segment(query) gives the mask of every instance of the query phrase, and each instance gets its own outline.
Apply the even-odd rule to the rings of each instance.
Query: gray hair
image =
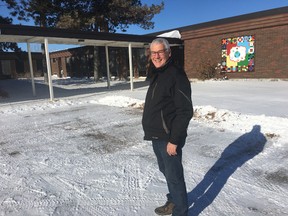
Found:
[[[155,39],[151,42],[150,47],[154,44],[163,44],[166,50],[170,50],[170,45],[168,41],[166,39],[162,38],[157,38]]]

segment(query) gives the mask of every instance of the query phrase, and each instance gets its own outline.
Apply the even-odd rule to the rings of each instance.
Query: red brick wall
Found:
[[[221,63],[221,39],[224,38],[235,37],[249,35],[255,35],[255,71],[251,72],[225,73],[230,78],[288,78],[288,14],[283,15],[273,16],[250,20],[240,21],[239,22],[201,28],[181,31],[182,37],[184,41],[185,70],[190,79],[200,78],[200,74],[197,71],[197,67],[201,62],[209,61],[214,64]]]

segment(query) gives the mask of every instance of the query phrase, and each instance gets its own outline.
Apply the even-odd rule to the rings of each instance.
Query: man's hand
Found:
[[[177,148],[177,145],[173,144],[169,142],[168,141],[167,148],[167,153],[171,156],[177,155],[177,150],[176,152]]]

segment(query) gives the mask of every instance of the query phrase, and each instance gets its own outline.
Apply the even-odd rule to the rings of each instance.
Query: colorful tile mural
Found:
[[[222,39],[222,57],[221,64],[222,72],[253,72],[254,70],[255,48],[254,50],[255,37],[252,35],[248,36],[243,36],[231,38]]]

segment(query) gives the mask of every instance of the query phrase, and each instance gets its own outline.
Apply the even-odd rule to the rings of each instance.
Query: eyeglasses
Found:
[[[160,50],[156,52],[157,51],[152,51],[150,52],[151,56],[156,56],[157,54],[160,55],[164,55],[164,53],[168,50],[166,49],[162,49],[164,50]]]

